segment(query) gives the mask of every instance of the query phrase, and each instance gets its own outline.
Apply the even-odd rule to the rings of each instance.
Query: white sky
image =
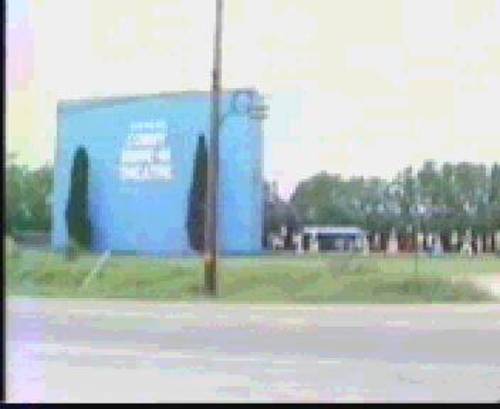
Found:
[[[225,0],[223,55],[223,84],[225,88],[254,86],[268,96],[269,117],[264,123],[266,179],[277,179],[282,195],[287,197],[298,180],[322,170],[340,174],[390,177],[407,165],[419,166],[424,159],[491,162],[500,158],[500,0]],[[33,67],[31,80],[8,92],[7,121],[7,149],[19,151],[21,160],[35,165],[52,159],[55,139],[55,108],[57,99],[190,89],[209,89],[215,0],[9,0],[10,12],[21,7],[28,16],[25,24],[33,33]],[[11,46],[7,60],[29,61],[21,46]],[[19,29],[9,36],[21,35]]]

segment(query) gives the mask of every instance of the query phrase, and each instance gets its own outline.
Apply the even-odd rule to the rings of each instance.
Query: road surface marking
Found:
[[[104,317],[111,317],[115,318],[126,317],[152,318],[159,319],[183,319],[198,319],[199,317],[192,313],[187,312],[181,313],[177,312],[174,314],[167,312],[128,311],[111,311],[106,309],[100,310],[71,309],[66,311],[61,311],[61,314],[66,315],[82,315]]]
[[[284,365],[291,364],[297,364],[297,361],[291,360],[272,360],[271,363],[274,364],[286,364]]]
[[[411,324],[407,321],[386,321],[385,324],[390,327],[409,327],[410,325]]]
[[[163,358],[188,359],[203,358],[203,356],[199,356],[181,351],[152,351],[151,347],[145,346],[145,348],[150,350],[141,350],[130,348],[102,347],[96,347],[98,348],[76,345],[69,346],[53,343],[32,343],[30,344],[24,344],[22,350],[23,353],[38,353],[51,356],[61,356],[62,354],[82,356],[83,355],[94,355],[116,356],[118,357],[123,356],[149,358]]]
[[[338,360],[318,360],[317,363],[322,364],[332,364],[337,365],[335,364],[340,364],[340,361]]]
[[[212,361],[221,362],[265,362],[265,359],[260,358],[242,357],[214,357],[210,358]]]
[[[24,344],[22,350],[22,354],[36,353],[48,356],[61,356],[65,354],[79,357],[84,356],[133,357],[147,359],[190,359],[209,360],[215,362],[264,362],[269,361],[264,358],[243,356],[211,356],[207,353],[200,353],[196,354],[180,351],[152,351],[147,347],[145,348],[150,350],[139,350],[135,348],[121,348],[99,347],[95,348],[75,345],[71,346],[65,346],[60,344],[48,343]],[[294,363],[294,361],[285,361],[277,363]]]

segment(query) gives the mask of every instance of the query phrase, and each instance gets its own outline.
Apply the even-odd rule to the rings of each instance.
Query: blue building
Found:
[[[60,102],[58,106],[58,129],[54,181],[52,247],[57,250],[65,249],[68,240],[65,211],[69,193],[71,170],[75,152],[80,145],[86,149],[89,159],[89,214],[92,226],[92,250],[98,252],[105,251],[148,254],[185,255],[191,254],[186,226],[189,193],[192,182],[194,160],[199,134],[204,133],[208,146],[210,138],[210,93],[193,91],[178,93],[109,98]],[[261,102],[261,96],[254,90],[233,90],[223,92],[221,98],[221,110],[223,117],[220,136],[219,233],[219,247],[222,254],[251,254],[261,252],[263,206],[262,145],[261,121],[248,113]]]

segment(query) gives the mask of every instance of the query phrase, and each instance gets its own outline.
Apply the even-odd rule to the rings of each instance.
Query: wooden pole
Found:
[[[218,293],[217,255],[218,245],[218,236],[217,232],[218,220],[218,195],[219,173],[219,144],[220,122],[220,104],[221,60],[222,18],[223,6],[223,0],[216,0],[216,19],[212,81],[211,104],[211,134],[208,167],[208,185],[206,222],[205,229],[205,289],[208,294],[215,297]]]

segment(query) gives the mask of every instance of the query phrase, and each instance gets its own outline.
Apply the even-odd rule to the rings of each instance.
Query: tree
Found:
[[[265,180],[264,185],[264,233],[266,238],[270,232],[279,232],[281,226],[286,224],[286,203],[279,197],[275,183],[271,184]]]
[[[492,167],[490,179],[490,186],[489,209],[489,224],[492,229],[500,229],[500,163],[494,163]]]
[[[265,249],[269,245],[268,240],[269,234],[279,228],[279,222],[277,222],[276,205],[277,199],[278,199],[275,195],[274,186],[268,182],[264,180],[263,187],[263,220],[262,241],[262,245]]]
[[[31,215],[30,225],[30,229],[38,231],[49,231],[51,226],[51,207],[48,200],[52,192],[53,182],[53,170],[51,166],[45,165],[31,172],[30,171],[30,176],[26,184],[26,203]]]
[[[299,230],[301,224],[301,220],[293,204],[281,199],[279,195],[276,182],[269,184],[268,182],[264,182],[264,224],[262,241],[263,247],[269,247],[268,238],[270,233],[280,234],[282,226],[286,227],[287,233],[285,239],[285,248],[290,248],[292,245],[293,234]]]
[[[373,224],[374,220],[379,220],[384,209],[384,200],[383,193],[385,188],[384,182],[377,178],[367,179],[360,177],[353,177],[347,180],[343,180],[340,175],[329,175],[324,171],[299,183],[292,196],[291,201],[297,211],[300,220],[308,224],[329,225],[357,225],[365,227]]]
[[[500,204],[500,163],[494,163],[491,170],[490,183],[490,187],[489,202],[493,204]]]
[[[399,206],[401,210],[401,215],[407,224],[411,219],[412,210],[413,210],[416,204],[416,196],[417,198],[416,185],[417,185],[415,179],[413,175],[413,170],[411,166],[405,168],[401,173],[400,171],[396,177],[396,184],[399,186],[397,198],[399,202]]]
[[[201,252],[205,249],[205,225],[208,171],[207,166],[207,149],[204,134],[200,134],[199,137],[194,161],[192,182],[189,197],[186,227],[190,245],[192,249]]]
[[[325,172],[321,172],[306,180],[299,182],[291,198],[291,202],[302,220],[308,224],[329,224],[333,222],[332,217],[338,217],[341,209],[333,209],[333,198],[339,196],[334,194],[336,189],[341,181],[340,175],[331,175]]]
[[[65,214],[69,238],[83,249],[90,249],[91,239],[91,226],[88,213],[88,174],[89,162],[87,153],[84,147],[79,147],[76,152],[74,157],[71,175],[71,182],[69,196]]]
[[[422,168],[417,174],[417,180],[420,187],[421,192],[421,197],[425,204],[430,206],[439,204],[441,197],[440,174],[438,169],[434,160],[426,160],[423,164]]]
[[[52,166],[47,165],[31,170],[25,165],[20,165],[16,163],[16,155],[11,153],[7,155],[5,179],[6,185],[6,212],[5,225],[7,233],[10,234],[25,230],[49,231],[51,224],[51,209],[48,200],[48,198],[52,190],[53,176],[53,171]]]
[[[22,198],[23,181],[26,170],[25,168],[21,167],[14,162],[16,158],[14,154],[10,154],[7,158],[5,181],[6,181],[6,190],[5,188],[6,198],[5,226],[7,234],[11,234],[22,225],[24,217]]]

